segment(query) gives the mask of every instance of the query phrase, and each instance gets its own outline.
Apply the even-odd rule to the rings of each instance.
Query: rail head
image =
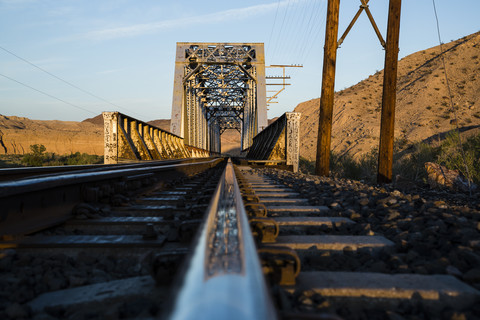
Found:
[[[206,217],[187,269],[168,319],[277,319],[276,313],[265,282],[255,244],[249,226],[247,215],[244,208],[240,191],[235,176],[233,164],[229,161],[208,208]]]

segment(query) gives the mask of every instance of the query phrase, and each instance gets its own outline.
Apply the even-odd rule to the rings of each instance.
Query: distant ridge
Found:
[[[88,118],[82,121],[82,122],[86,122],[91,123],[97,125],[104,126],[104,122],[102,114],[100,114],[96,116],[91,118]]]

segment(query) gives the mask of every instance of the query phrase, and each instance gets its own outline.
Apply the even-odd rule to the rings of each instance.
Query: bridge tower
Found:
[[[199,148],[216,152],[220,152],[220,135],[227,129],[239,129],[241,133],[241,150],[251,147],[254,136],[264,129],[268,124],[267,118],[264,47],[263,43],[196,43],[178,42],[176,49],[176,55],[172,109],[171,132],[183,138],[186,144]]]

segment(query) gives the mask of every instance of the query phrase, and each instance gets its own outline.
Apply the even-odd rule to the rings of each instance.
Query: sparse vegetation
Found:
[[[27,166],[42,166],[46,156],[45,152],[47,148],[43,145],[39,144],[33,144],[35,145],[30,145],[30,148],[31,152],[27,154],[23,157],[22,162],[23,163]]]
[[[34,166],[53,166],[74,165],[95,164],[99,164],[103,163],[103,156],[91,155],[84,153],[77,152],[69,155],[58,155],[54,153],[48,153],[45,146],[41,144],[35,144],[30,146],[31,153],[23,155],[16,155],[15,162],[9,162],[3,161],[2,165],[10,167],[27,166],[29,167]]]
[[[424,166],[425,162],[435,162],[453,170],[457,170],[477,184],[480,183],[480,162],[476,159],[480,159],[480,134],[469,138],[460,147],[458,135],[457,131],[453,131],[446,136],[439,146],[433,146],[424,142],[410,143],[405,139],[399,139],[394,142],[394,153],[393,172],[394,177],[399,175],[404,178],[419,182],[426,183],[427,175]],[[360,180],[375,183],[378,157],[378,147],[373,147],[371,151],[361,157],[357,160],[348,154],[338,154],[331,151],[330,164],[331,175],[338,177]],[[311,161],[301,158],[300,163],[300,167],[303,172],[314,173],[315,163]]]

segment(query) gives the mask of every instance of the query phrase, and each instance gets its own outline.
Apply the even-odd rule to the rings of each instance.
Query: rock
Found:
[[[368,206],[369,202],[370,202],[368,198],[361,198],[358,202],[360,206]]]
[[[460,277],[462,276],[462,272],[457,268],[451,265],[450,265],[446,267],[446,273],[455,276]]]
[[[403,196],[402,192],[399,191],[399,190],[395,190],[391,192],[391,196],[397,197],[401,197]]]
[[[98,213],[98,209],[91,205],[86,203],[81,203],[77,205],[76,205],[73,210],[73,214],[77,216],[85,216],[89,217],[94,214],[96,214]]]
[[[405,320],[405,318],[400,315],[394,312],[388,311],[387,310],[388,320]]]
[[[65,279],[59,275],[51,272],[47,272],[44,277],[44,281],[51,291],[55,291],[65,287]]]
[[[468,192],[471,190],[476,190],[477,186],[473,182],[469,182],[458,170],[450,170],[438,164],[430,162],[426,162],[425,166],[428,176],[428,183],[432,189],[437,189],[445,187],[454,191]]]
[[[407,252],[406,258],[407,262],[411,262],[415,260],[419,255],[416,251],[412,249]]]
[[[391,221],[396,219],[400,217],[401,216],[399,212],[394,210],[392,210],[388,215],[386,218],[387,221]]]
[[[480,267],[476,267],[476,268],[471,269],[464,274],[463,277],[464,280],[470,282],[476,282],[474,283],[480,282]]]
[[[436,200],[438,201],[434,201],[433,205],[438,208],[442,209],[446,209],[447,207],[445,201],[441,200]]]
[[[387,266],[384,261],[376,261],[370,266],[370,270],[368,271],[372,272],[385,273],[388,271]]]
[[[358,213],[352,210],[351,214],[350,215],[350,219],[353,220],[360,219],[362,216]]]
[[[339,210],[341,209],[341,205],[337,202],[334,202],[330,204],[330,208],[335,210]]]
[[[470,240],[468,244],[471,247],[475,249],[480,249],[480,240]]]
[[[84,251],[81,251],[77,256],[77,261],[86,265],[91,265],[95,263],[96,263],[97,259],[93,256],[88,254]]]
[[[8,316],[13,319],[23,318],[27,318],[29,314],[29,310],[28,308],[17,303],[14,303],[7,307],[5,311]]]
[[[75,287],[80,286],[86,284],[87,280],[85,277],[78,274],[72,274],[68,276],[68,279],[70,287]]]

